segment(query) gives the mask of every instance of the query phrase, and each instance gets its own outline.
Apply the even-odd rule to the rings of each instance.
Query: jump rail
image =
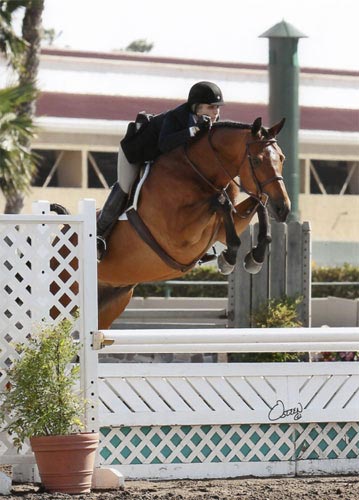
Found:
[[[192,353],[199,352],[203,353],[216,352],[313,352],[322,351],[335,352],[359,350],[359,327],[347,328],[342,327],[330,328],[321,328],[293,328],[289,329],[277,328],[266,330],[260,328],[246,329],[190,329],[186,330],[174,329],[169,332],[164,330],[112,330],[91,332],[93,336],[92,343],[93,349],[106,353]]]

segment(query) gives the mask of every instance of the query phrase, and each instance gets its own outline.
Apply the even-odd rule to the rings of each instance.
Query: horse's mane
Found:
[[[251,130],[252,128],[252,124],[248,124],[232,121],[220,121],[215,123],[211,126],[214,128],[234,128]],[[264,127],[262,126],[260,130],[262,135],[265,137],[268,137],[268,130]]]
[[[251,130],[252,128],[252,124],[248,124],[239,122],[231,121],[218,121],[220,122],[216,122],[212,125],[212,129],[223,128],[228,128],[244,130]],[[207,128],[202,130],[194,137],[190,140],[189,144],[192,144],[196,142],[208,132]],[[261,133],[263,137],[268,137],[268,130],[264,127],[262,125],[261,129]]]
[[[212,127],[215,128],[230,128],[247,129],[251,129],[252,127],[252,125],[233,121],[221,121],[214,123]]]

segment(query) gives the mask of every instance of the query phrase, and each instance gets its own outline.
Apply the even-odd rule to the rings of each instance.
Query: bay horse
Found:
[[[249,224],[255,213],[264,224],[260,230],[257,254],[250,255],[247,264],[249,271],[263,258],[265,247],[270,240],[266,226],[267,206],[276,220],[284,222],[290,210],[290,202],[282,176],[284,156],[275,138],[284,124],[284,119],[268,129],[263,127],[261,118],[257,118],[251,125],[234,122],[216,122],[210,130],[199,134],[186,146],[181,146],[159,157],[153,164],[140,192],[137,212],[128,213],[128,220],[118,220],[108,240],[108,250],[98,268],[99,329],[107,329],[126,307],[132,296],[134,287],[139,283],[172,279],[181,276],[195,265],[213,244],[218,241],[227,244],[232,240],[232,251],[221,255],[223,265],[229,259],[233,270],[233,261],[240,243],[238,237]],[[239,202],[238,196],[242,190],[249,195],[244,201]],[[139,220],[140,227],[135,228],[134,218]]]

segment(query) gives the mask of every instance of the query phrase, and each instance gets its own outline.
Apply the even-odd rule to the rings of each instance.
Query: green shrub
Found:
[[[312,283],[319,282],[331,282],[348,281],[359,282],[359,266],[355,266],[350,264],[344,264],[343,266],[331,267],[313,267],[312,272]],[[329,286],[321,285],[312,287],[312,298],[331,296],[340,297],[351,299],[359,298],[359,285],[334,285]]]
[[[303,326],[298,317],[298,313],[297,308],[304,298],[300,297],[291,297],[285,296],[278,299],[275,298],[265,302],[252,314],[252,324],[258,328],[289,328]],[[307,354],[301,353],[264,353],[231,353],[229,356],[229,362],[277,362],[300,361],[308,358]]]
[[[227,276],[222,275],[215,266],[208,265],[197,267],[184,276],[175,280],[183,281],[184,285],[168,286],[161,282],[148,284],[141,284],[136,287],[134,296],[149,297],[162,297],[166,296],[166,288],[170,287],[170,295],[173,297],[227,297],[228,291],[226,285],[228,281]],[[343,266],[333,267],[319,267],[313,266],[312,273],[312,282],[327,282],[348,281],[359,282],[359,266],[344,264]],[[359,297],[359,285],[343,285],[327,286],[312,286],[312,298],[321,297],[333,296],[353,299]],[[224,286],[210,285],[186,285],[185,281],[223,281]]]
[[[171,297],[214,297],[218,298],[223,297],[227,297],[228,291],[226,284],[228,283],[228,277],[221,274],[216,267],[207,265],[198,267],[192,270],[182,277],[175,280],[183,281],[184,285],[177,285],[170,287]],[[158,283],[144,284],[139,284],[135,289],[134,296],[147,297],[162,297],[166,296],[166,284],[159,282]],[[224,285],[185,285],[186,281],[223,281]]]

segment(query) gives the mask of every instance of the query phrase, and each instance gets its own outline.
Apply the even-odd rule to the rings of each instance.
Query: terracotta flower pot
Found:
[[[47,491],[52,492],[60,492],[73,494],[86,493],[90,491],[97,447],[98,447],[99,437],[98,433],[80,433],[78,434],[51,436],[40,436],[31,438],[30,443],[36,459],[42,484]]]

